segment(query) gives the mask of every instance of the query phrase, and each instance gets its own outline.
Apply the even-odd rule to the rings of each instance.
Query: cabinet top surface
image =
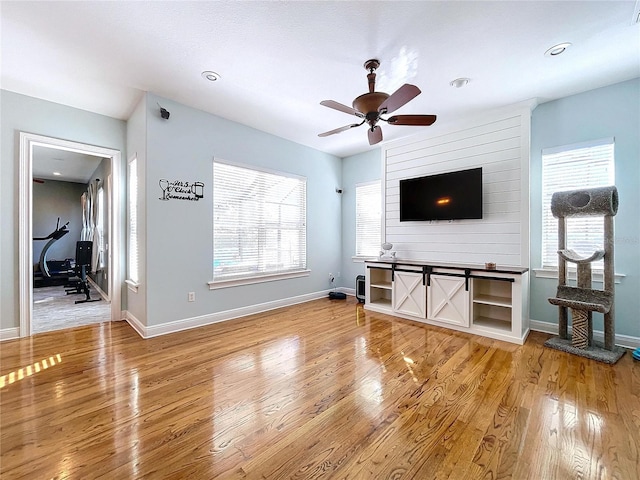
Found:
[[[488,269],[482,264],[466,264],[439,262],[432,262],[413,260],[406,260],[398,259],[394,260],[384,259],[377,259],[375,260],[366,260],[365,264],[376,264],[415,266],[419,267],[428,266],[436,268],[443,268],[464,270],[468,269],[476,271],[502,273],[517,274],[522,274],[530,270],[526,267],[510,266],[503,266],[497,265],[496,268]]]

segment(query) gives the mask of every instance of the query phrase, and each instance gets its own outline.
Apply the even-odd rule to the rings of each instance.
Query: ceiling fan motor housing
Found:
[[[389,96],[388,94],[381,92],[374,92],[370,93],[366,93],[357,97],[352,103],[353,108],[354,108],[360,112],[366,114],[370,112],[377,112],[379,107]]]
[[[368,121],[371,114],[375,114],[375,118],[378,119],[379,115],[378,110],[380,106],[389,96],[388,94],[381,92],[372,92],[361,95],[354,100],[352,104],[353,108],[366,115]]]

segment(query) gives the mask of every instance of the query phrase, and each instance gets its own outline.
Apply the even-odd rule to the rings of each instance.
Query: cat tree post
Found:
[[[606,254],[609,262],[605,262],[604,271],[604,290],[614,291],[615,279],[614,256],[614,238],[613,215],[606,215],[604,218],[604,245]],[[604,314],[604,341],[605,349],[609,350],[613,350],[615,346],[615,326],[614,303],[612,302],[609,312]]]
[[[568,339],[568,307],[564,306],[559,306],[559,337],[563,339]],[[566,218],[561,216],[558,220],[558,251],[562,251],[566,249]],[[562,256],[558,256],[558,286],[565,286],[567,280],[566,265],[566,261]]]

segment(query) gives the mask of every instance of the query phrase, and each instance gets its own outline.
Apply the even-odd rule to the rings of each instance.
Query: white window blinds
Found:
[[[542,267],[558,267],[558,219],[554,218],[551,212],[551,197],[554,192],[614,185],[615,180],[614,169],[614,138],[609,138],[595,141],[543,150],[542,155]],[[603,248],[604,234],[602,217],[568,217],[567,222],[567,247],[584,256],[590,255],[596,250]],[[602,261],[594,263],[594,267],[602,267]]]
[[[137,232],[138,226],[138,222],[137,218],[138,214],[137,209],[138,187],[137,168],[137,160],[135,157],[129,162],[128,169],[128,214],[129,218],[128,229],[128,279],[138,284],[139,278],[138,239]]]
[[[356,185],[356,243],[355,256],[378,256],[381,245],[381,185],[380,181],[375,181]]]
[[[213,238],[214,281],[256,277],[306,270],[306,179],[288,174],[269,172],[214,161],[213,188],[214,215]]]

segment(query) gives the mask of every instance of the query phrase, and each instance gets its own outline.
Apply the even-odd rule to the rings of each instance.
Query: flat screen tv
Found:
[[[481,219],[483,214],[482,167],[415,178],[400,180],[400,221],[419,221],[469,219]]]

